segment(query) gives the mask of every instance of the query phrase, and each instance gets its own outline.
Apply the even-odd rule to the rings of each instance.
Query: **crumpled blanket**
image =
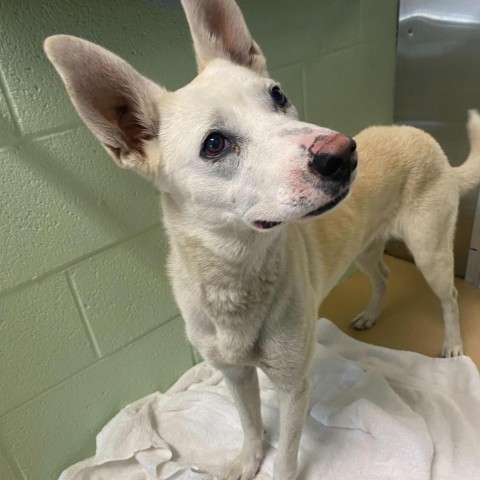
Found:
[[[347,336],[326,319],[319,319],[317,334],[318,341],[311,373],[312,384],[309,408],[300,446],[298,480],[354,480],[427,480],[480,479],[480,379],[478,370],[468,357],[441,359],[364,344]],[[243,435],[238,415],[220,373],[204,362],[187,371],[166,393],[154,393],[131,404],[118,413],[98,434],[96,455],[69,468],[60,475],[60,480],[213,480],[221,477],[224,467],[236,456],[242,445]],[[264,460],[256,479],[270,480],[278,441],[278,414],[275,390],[265,375],[259,371],[263,419],[266,431]]]

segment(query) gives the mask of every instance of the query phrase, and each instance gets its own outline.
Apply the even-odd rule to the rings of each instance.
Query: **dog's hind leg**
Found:
[[[404,239],[412,254],[416,264],[424,276],[427,282],[441,302],[445,329],[445,333],[441,356],[448,357],[463,355],[463,350],[459,322],[459,313],[457,301],[457,291],[454,285],[454,268],[453,241],[456,218],[456,208],[444,207],[446,211],[444,215],[429,222],[422,218],[417,221],[412,218]]]
[[[225,480],[252,480],[255,476],[259,468],[260,463],[263,457],[263,426],[261,417],[260,402],[260,397],[257,372],[255,367],[230,367],[232,368],[221,369],[227,386],[232,394],[235,404],[238,410],[244,434],[244,440],[243,447],[240,453],[230,466],[224,476]]]
[[[361,272],[368,276],[371,283],[372,291],[372,296],[366,310],[355,317],[352,322],[352,326],[358,330],[370,328],[375,322],[378,316],[380,310],[381,302],[385,293],[389,271],[382,258],[384,250],[385,243],[383,239],[379,238],[370,243],[366,250],[359,255],[354,262]]]

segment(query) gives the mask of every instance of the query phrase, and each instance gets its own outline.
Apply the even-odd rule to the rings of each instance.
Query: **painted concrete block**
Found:
[[[292,64],[315,57],[326,51],[330,51],[354,44],[358,41],[359,0],[335,0],[335,2],[327,2],[315,0],[303,0],[299,2],[291,0],[262,0],[261,2],[253,0],[239,0],[239,4],[246,19],[251,33],[259,44],[267,58],[270,68]]]
[[[100,361],[50,391],[0,419],[0,436],[7,445],[10,452],[19,464],[27,480],[51,480],[57,478],[62,470],[94,453],[96,434],[120,409],[133,401],[157,390],[164,391],[185,371],[193,365],[191,351],[184,338],[182,319],[178,318],[111,356]]]
[[[14,474],[1,450],[0,452],[0,478],[3,480],[23,480]]]
[[[282,90],[290,101],[296,108],[300,119],[304,118],[304,96],[302,72],[302,66],[292,66],[290,67],[282,67],[270,70],[271,77],[281,83]]]
[[[396,38],[398,19],[398,11],[399,5],[398,0],[361,0],[360,41],[371,40],[375,38]]]
[[[362,44],[327,55],[306,67],[306,87],[307,109],[306,116],[308,120],[322,126],[332,128],[348,135],[354,135],[364,128],[374,124],[388,124],[392,123],[394,88],[395,62],[394,52],[395,48],[395,40],[389,38],[379,42],[373,42]]]
[[[158,195],[151,185],[133,173],[118,168],[89,132],[84,127],[51,136],[0,152],[1,173],[0,178],[0,195],[1,215],[0,242],[7,253],[2,260],[2,270],[7,273],[0,276],[0,291],[31,279],[107,245],[145,230],[158,222]]]
[[[0,66],[23,134],[27,134],[24,145],[16,134],[6,101],[0,94],[0,242],[4,250],[0,257],[0,364],[8,354],[7,370],[0,367],[0,444],[19,463],[28,480],[52,480],[65,467],[93,453],[95,433],[124,405],[154,390],[166,388],[193,363],[192,351],[184,338],[183,323],[177,314],[164,271],[166,242],[159,225],[158,195],[151,186],[133,173],[118,169],[89,132],[82,126],[55,71],[41,51],[45,36],[64,32],[86,38],[113,50],[154,81],[174,90],[195,77],[195,62],[186,20],[177,0],[101,0],[52,0],[47,2],[3,0],[1,10]],[[306,120],[351,134],[372,123],[388,123],[392,121],[397,0],[336,0],[332,3],[315,0],[239,0],[248,25],[266,55],[271,76],[279,80],[300,113]],[[96,359],[66,283],[68,277],[97,348],[105,358]],[[0,453],[0,479],[25,480],[13,478]],[[64,130],[69,131],[27,141],[34,134]],[[45,276],[41,283],[18,285]],[[2,148],[13,139],[17,147]]]
[[[0,45],[0,60],[7,84],[19,115],[20,124],[24,133],[38,132],[79,121],[58,76],[44,54],[41,46],[47,36],[58,33],[75,35],[102,45],[123,57],[145,75],[175,90],[195,75],[187,24],[182,9],[162,7],[148,2],[108,0],[93,3],[89,0],[51,0],[47,2],[2,0],[2,41]]]
[[[59,274],[48,278],[44,281],[29,288],[0,299],[0,415],[44,391],[90,364],[96,359],[79,316],[64,274]]]
[[[102,355],[110,353],[171,319],[179,313],[171,292],[169,282],[166,275],[166,266],[167,240],[161,228],[157,228],[95,256],[83,262],[71,270],[72,279]]]
[[[5,144],[9,143],[13,139],[15,138],[16,134],[13,122],[6,100],[0,89],[0,148]],[[1,80],[1,74],[0,76],[0,82]]]
[[[324,11],[321,18],[322,50],[322,55],[332,52],[354,45],[359,42],[360,6],[360,0],[342,0],[333,2],[318,2],[324,4]]]

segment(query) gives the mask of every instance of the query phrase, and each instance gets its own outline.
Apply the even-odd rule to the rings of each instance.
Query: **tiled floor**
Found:
[[[358,331],[350,327],[350,321],[358,313],[362,311],[368,302],[370,291],[369,283],[366,277],[360,273],[356,273],[342,284],[335,288],[325,300],[320,310],[320,315],[332,320],[337,326],[354,338],[369,343],[396,349],[409,350],[432,356],[439,356],[443,338],[443,326],[440,303],[426,283],[421,274],[413,264],[385,255],[385,262],[391,270],[386,294],[378,321],[370,330]],[[458,297],[460,312],[460,320],[465,351],[480,369],[480,290],[456,277],[455,282],[458,292]]]

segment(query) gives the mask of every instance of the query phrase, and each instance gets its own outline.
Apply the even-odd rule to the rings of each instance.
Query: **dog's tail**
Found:
[[[467,124],[467,128],[470,144],[470,152],[465,162],[461,166],[454,168],[454,170],[458,178],[458,182],[460,195],[464,195],[469,191],[480,184],[480,115],[477,110],[469,110],[469,116]]]

